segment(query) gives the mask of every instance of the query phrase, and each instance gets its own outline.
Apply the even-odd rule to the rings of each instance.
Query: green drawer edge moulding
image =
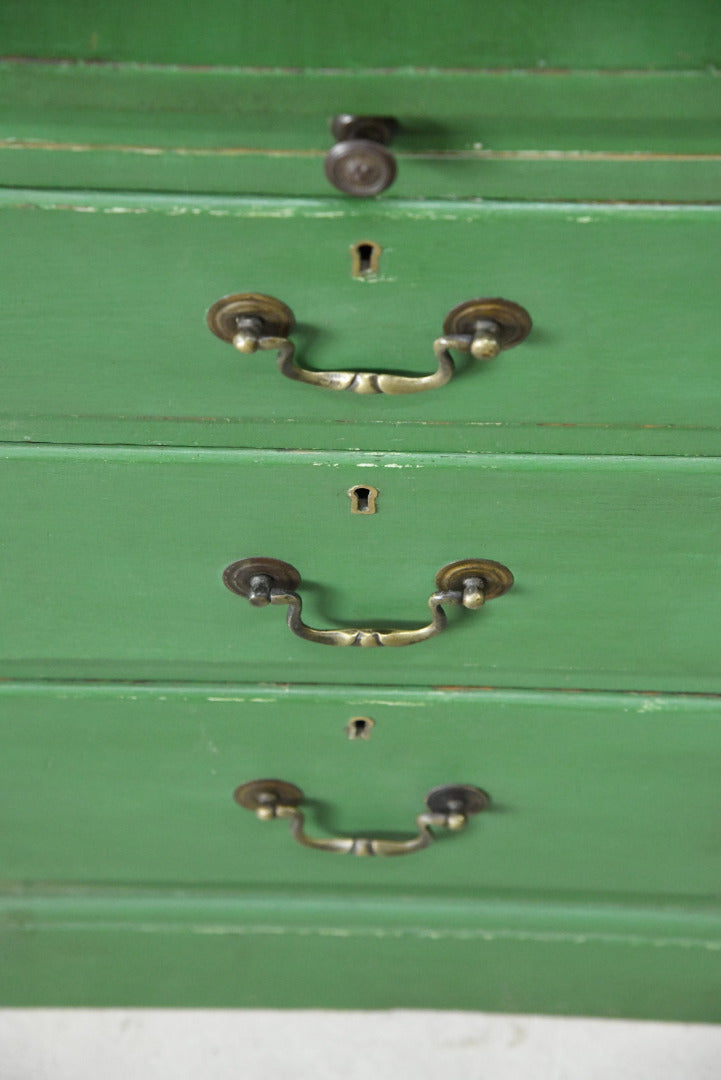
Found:
[[[2,861],[7,881],[0,893],[3,1002],[15,1005],[210,1005],[365,1008],[430,1007],[719,1020],[721,925],[713,850],[717,842],[718,700],[712,697],[496,691],[416,691],[383,687],[157,686],[7,683],[0,688],[4,719]],[[438,781],[472,783],[489,789],[491,806],[460,834],[440,835],[429,849],[404,858],[347,858],[294,845],[283,822],[260,823],[233,802],[237,783],[259,776],[288,774],[308,792],[308,825],[319,836],[362,830],[372,836],[408,837],[419,798]],[[362,711],[374,724],[369,739],[348,739],[348,721]]]
[[[374,72],[202,70],[94,64],[6,62],[0,64],[0,159],[4,186],[26,187],[305,197],[340,196],[327,181],[322,163],[333,143],[329,118],[349,108],[367,114],[394,112],[400,127],[392,149],[398,163],[398,178],[382,198],[490,199],[716,201],[721,179],[721,152],[717,122],[721,104],[721,80],[714,70],[646,73],[419,71]]]

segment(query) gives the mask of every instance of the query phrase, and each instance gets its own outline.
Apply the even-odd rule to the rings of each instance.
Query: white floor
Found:
[[[661,1024],[466,1013],[390,1012],[115,1010],[7,1010],[0,1010],[0,1079],[5,1080],[232,1080],[250,1076],[255,1080],[447,1080],[690,1080],[721,1079],[721,1026]]]

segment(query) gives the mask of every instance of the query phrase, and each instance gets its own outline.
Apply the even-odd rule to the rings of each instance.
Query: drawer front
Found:
[[[7,195],[0,202],[4,234],[15,255],[2,263],[6,342],[0,436],[10,441],[275,447],[412,451],[692,454],[720,454],[717,361],[721,314],[717,301],[716,254],[721,233],[719,207],[680,208],[382,203],[180,200],[167,197]],[[528,340],[487,363],[456,352],[457,374],[441,389],[396,396],[327,391],[282,377],[269,351],[244,356],[209,333],[205,311],[225,294],[249,291],[273,295],[292,307],[299,325],[294,335],[301,365],[322,370],[387,370],[418,376],[436,370],[433,345],[451,308],[475,296],[503,297],[524,306],[535,322]],[[382,248],[374,280],[352,277],[351,246],[369,240]]]
[[[0,61],[0,90],[4,106],[0,124],[0,156],[4,185],[22,188],[224,194],[346,198],[327,179],[323,162],[333,142],[328,115],[346,113],[396,117],[399,128],[390,148],[398,172],[383,199],[433,198],[709,202],[717,200],[721,167],[717,129],[721,90],[713,70],[652,72],[540,71],[458,69],[361,71],[317,70],[168,68],[132,65],[35,63]]]
[[[5,882],[55,885],[231,888],[275,894],[279,902],[337,888],[349,897],[373,889],[392,906],[409,894],[437,901],[479,902],[491,898],[637,906],[713,904],[719,882],[718,780],[721,750],[718,701],[637,695],[414,692],[391,690],[249,687],[3,687],[2,862]],[[492,804],[457,833],[435,829],[436,842],[424,850],[393,858],[360,858],[307,849],[293,842],[286,821],[263,822],[234,802],[233,791],[244,782],[271,777],[294,783],[304,791],[308,835],[411,838],[427,792],[439,785],[465,783],[487,790]],[[373,722],[369,739],[348,739],[346,728],[359,715]]]
[[[2,686],[3,887],[0,891],[1,1000],[6,1004],[481,1009],[719,1020],[721,917],[718,907],[718,701],[676,696],[368,691],[359,688],[12,686]],[[237,784],[271,775],[303,786],[309,835],[327,837],[346,832],[407,838],[428,789],[449,780],[482,785],[493,795],[491,807],[454,835],[436,829],[437,841],[425,850],[396,858],[358,858],[305,849],[293,843],[285,821],[262,822],[232,801]],[[358,714],[375,721],[370,739],[348,741],[344,728]]]
[[[315,0],[296,12],[281,0],[268,0],[261,10],[244,5],[241,18],[233,0],[215,0],[205,8],[171,8],[162,0],[148,0],[141,10],[128,13],[116,3],[94,12],[90,25],[83,0],[68,0],[60,11],[44,0],[9,0],[3,12],[4,53],[11,56],[178,65],[218,65],[234,68],[338,68],[362,70],[367,77],[379,68],[398,67],[437,68],[519,68],[702,69],[721,62],[717,46],[718,20],[716,11],[703,0],[689,0],[682,11],[669,0],[648,0],[642,5],[623,3],[614,8],[593,7],[582,25],[576,19],[577,10],[571,0],[556,0],[541,10],[527,4],[508,5],[501,0],[487,0],[475,19],[465,0],[453,0],[441,9],[429,9],[420,22],[414,5],[406,1],[388,5],[379,0],[369,0],[362,9],[349,4],[333,5]]]
[[[323,683],[551,687],[718,692],[719,578],[718,574],[719,462],[714,460],[443,455],[331,455],[314,453],[36,447],[5,447],[2,474],[4,593],[2,609],[3,673],[18,678],[173,679]],[[407,648],[335,648],[298,639],[285,626],[285,606],[256,608],[224,587],[222,573],[230,563],[255,556],[290,562],[302,576],[303,616],[311,627],[417,628],[426,624],[436,571],[459,559],[482,558],[504,563],[516,577],[514,589],[476,611],[449,606],[446,633]],[[376,514],[352,514],[349,488],[370,483],[378,490]]]

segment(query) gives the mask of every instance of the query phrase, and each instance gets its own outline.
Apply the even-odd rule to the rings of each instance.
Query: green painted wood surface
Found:
[[[541,6],[529,0],[453,0],[439,7],[426,6],[420,14],[414,4],[368,0],[363,5],[335,0],[314,0],[299,7],[288,0],[268,0],[262,5],[226,0],[211,0],[201,6],[152,0],[127,8],[116,4],[98,5],[87,0],[5,0],[0,28],[4,55],[208,65],[354,68],[406,66],[452,67],[701,68],[720,65],[721,16],[717,5],[707,0],[689,0],[682,6],[670,0],[617,0],[584,8],[582,19],[574,0],[554,0]]]
[[[721,143],[717,126],[721,103],[721,80],[713,71],[652,73],[420,71],[362,72],[183,69],[132,65],[5,62],[0,65],[0,175],[5,186],[283,195],[291,197],[337,195],[324,176],[323,159],[332,141],[328,128],[329,115],[344,111],[396,115],[402,127],[393,147],[399,163],[399,177],[383,199],[443,197],[715,201],[721,186]]]
[[[332,896],[290,907],[263,893],[251,904],[232,895],[196,898],[186,890],[167,895],[92,892],[87,896],[15,894],[3,899],[3,964],[0,981],[8,1005],[157,1006],[315,1008],[434,1008],[719,1022],[721,930],[717,911],[681,912],[676,909],[622,912],[610,908],[498,903],[435,905],[405,899],[400,924],[390,921],[389,907],[376,896]]]
[[[397,198],[491,199],[614,200],[688,203],[717,201],[721,178],[718,154],[666,155],[520,151],[481,151],[397,155],[401,178],[381,199],[386,202]],[[257,194],[285,197],[334,196],[338,210],[349,203],[349,196],[336,195],[324,178],[323,161],[326,151],[245,151],[176,147],[161,149],[109,144],[91,144],[7,139],[1,144],[2,174],[6,186],[60,189],[188,192],[193,191],[230,195]]]
[[[718,154],[721,148],[717,122],[721,92],[721,77],[713,70],[637,73],[532,71],[416,70],[349,72],[310,70],[301,73],[274,69],[185,69],[138,65],[53,63],[0,62],[3,134],[8,138],[98,144],[113,142],[160,151],[178,147],[193,150],[263,151],[294,150],[324,154],[333,141],[328,125],[335,112],[396,115],[400,128],[393,145],[394,153],[412,155],[526,150],[634,154]]]
[[[110,65],[5,63],[0,155],[4,186],[57,189],[5,194],[3,439],[17,441],[249,447],[247,451],[6,447],[3,456],[3,678],[217,680],[204,686],[2,685],[2,778],[1,1003],[482,1008],[719,1021],[721,933],[717,854],[718,700],[656,691],[718,692],[718,459],[716,259],[718,208],[571,206],[571,200],[717,201],[719,185],[717,49],[721,12],[706,2],[597,5],[579,21],[569,2],[447,5],[410,19],[407,8],[314,4],[300,16],[282,0],[240,12],[225,1],[193,11],[150,2],[137,10],[35,1],[6,4],[0,26],[7,55],[112,61]],[[278,294],[297,309],[303,358],[320,367],[378,365],[427,371],[444,311],[469,295],[506,294],[530,307],[537,327],[527,347],[427,398],[362,400],[284,384],[267,358],[244,362],[206,333],[202,312],[220,294],[248,288]],[[261,552],[295,561],[305,577],[306,616],[313,624],[421,623],[436,568],[465,554],[501,558],[517,575],[515,591],[477,615],[453,611],[448,635],[409,651],[320,649],[289,637],[281,610],[255,611],[223,589],[219,573],[231,559]],[[262,825],[231,802],[235,784],[260,774],[286,775],[308,791],[313,832],[408,830],[428,788],[452,778],[482,784],[494,795],[494,810],[413,859],[345,860],[295,848],[282,824]],[[400,115],[399,182],[384,199],[360,205],[328,191],[321,173],[330,113],[347,109]],[[385,248],[378,282],[350,280],[348,244],[371,237]],[[651,690],[652,694],[400,689],[406,683]],[[378,516],[351,518],[346,488],[366,480],[381,488]],[[348,742],[342,725],[358,713],[377,720],[370,742]],[[482,205],[481,198],[567,200],[556,207]],[[188,197],[189,192],[279,197],[244,200]],[[259,453],[271,447],[322,448],[323,454]]]
[[[361,686],[332,689],[265,686],[75,686],[6,685],[1,688],[3,745],[1,799],[4,808],[0,991],[3,1004],[129,1004],[469,1008],[719,1020],[721,969],[717,804],[719,702],[714,699],[656,695],[418,692]],[[236,783],[270,773],[302,784],[309,798],[309,829],[320,835],[346,830],[408,832],[426,789],[449,778],[485,785],[494,797],[493,809],[422,853],[394,860],[345,858],[296,847],[282,822],[262,824],[232,802]],[[371,740],[348,742],[342,728],[359,712],[376,720]]]
[[[290,902],[296,889],[379,890],[392,904],[407,894],[447,901],[499,898],[648,905],[714,901],[721,877],[717,807],[721,744],[721,702],[715,698],[580,693],[414,692],[377,687],[301,688],[267,685],[238,687],[109,687],[9,685],[1,687],[3,746],[1,800],[5,825],[0,848],[5,882],[146,887],[215,886],[276,891]],[[270,775],[297,783],[308,797],[307,824],[310,835],[412,835],[427,792],[443,783],[471,783],[489,791],[494,805],[457,834],[444,833],[428,851],[391,859],[346,857],[312,851],[293,843],[286,822],[263,823],[233,802],[233,791],[241,783]],[[344,728],[358,714],[376,721],[369,740],[348,740]]]
[[[437,455],[400,455],[7,446],[4,450],[0,494],[4,585],[0,624],[6,677],[170,679],[388,684],[568,687],[718,692],[720,462],[716,459]],[[304,579],[305,617],[314,626],[422,626],[436,573],[444,564],[472,556],[505,562],[517,578],[514,589],[479,612],[450,611],[447,633],[411,648],[328,648],[290,635],[281,608],[256,609],[223,587],[221,573],[235,559],[263,555],[295,564]],[[347,488],[371,482],[380,492],[377,515],[351,515]]]
[[[318,201],[183,199],[143,196],[9,192],[0,201],[6,257],[0,265],[0,280],[5,299],[3,388],[0,433],[5,440],[421,451],[676,454],[719,454],[718,345],[721,335],[717,274],[721,221],[720,208],[572,206]],[[474,366],[459,355],[457,377],[442,390],[399,397],[365,396],[319,390],[280,377],[270,352],[243,357],[211,335],[205,324],[206,308],[225,293],[263,291],[290,303],[300,324],[295,336],[302,361],[313,368],[385,368],[420,374],[435,369],[432,346],[448,310],[473,295],[504,296],[528,307],[535,327],[526,343],[489,364]],[[358,281],[351,276],[350,245],[369,238],[383,246],[378,281]]]

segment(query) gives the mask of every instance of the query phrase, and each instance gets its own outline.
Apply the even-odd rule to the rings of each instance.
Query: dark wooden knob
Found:
[[[393,183],[397,171],[394,157],[386,147],[374,141],[365,139],[354,139],[337,143],[328,153],[325,163],[325,172],[328,179],[335,187],[347,194],[358,197],[367,197],[379,194],[387,189]]]
[[[396,161],[386,146],[392,141],[398,126],[394,118],[342,114],[334,117],[330,128],[337,141],[326,157],[325,172],[328,179],[339,190],[357,197],[367,197],[379,194],[391,185],[396,175]]]

